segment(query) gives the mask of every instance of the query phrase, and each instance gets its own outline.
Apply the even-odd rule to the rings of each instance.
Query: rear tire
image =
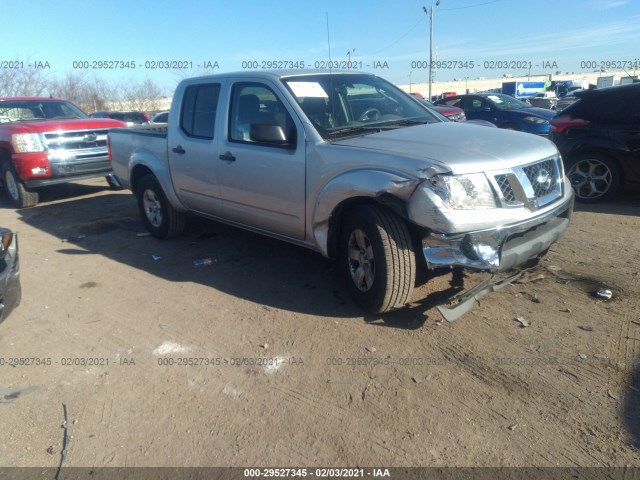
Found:
[[[174,209],[168,201],[157,179],[152,174],[148,174],[140,179],[136,189],[136,195],[141,216],[144,223],[149,232],[154,236],[160,239],[166,239],[180,235],[184,229],[186,221],[186,215]]]
[[[574,190],[577,201],[584,203],[594,203],[607,200],[612,198],[620,191],[623,181],[623,174],[617,162],[607,155],[598,152],[581,154],[572,158],[567,162],[566,175],[569,179]]]
[[[348,212],[342,226],[340,237],[340,269],[351,295],[359,306],[370,313],[380,314],[405,306],[410,298],[415,284],[416,268],[415,256],[409,231],[404,221],[387,208],[376,205],[363,205],[354,208]]]
[[[2,181],[5,191],[6,196],[12,206],[16,208],[25,208],[34,206],[38,203],[39,197],[38,192],[28,190],[20,179],[11,163],[5,162],[2,166]]]

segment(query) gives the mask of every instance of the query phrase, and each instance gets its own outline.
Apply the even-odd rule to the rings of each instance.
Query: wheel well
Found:
[[[11,158],[10,152],[6,149],[4,148],[0,148],[0,165],[6,161],[9,161]]]
[[[404,201],[390,194],[385,194],[375,197],[355,197],[347,199],[342,202],[335,207],[329,220],[328,243],[328,254],[330,258],[337,258],[338,252],[338,238],[340,238],[340,233],[344,218],[348,211],[359,205],[367,204],[380,205],[385,206],[391,210],[406,221],[408,220],[406,205]]]
[[[137,192],[137,186],[141,178],[148,174],[153,175],[153,172],[147,167],[143,165],[137,165],[133,170],[131,174],[131,189],[134,194],[138,193]]]

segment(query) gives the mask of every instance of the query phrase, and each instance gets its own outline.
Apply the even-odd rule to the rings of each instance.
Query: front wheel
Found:
[[[155,176],[148,174],[141,179],[136,189],[136,195],[141,216],[144,223],[149,232],[154,236],[161,239],[169,238],[180,235],[184,229],[186,221],[186,215],[174,209],[169,203],[160,185]]]
[[[2,166],[2,180],[6,195],[11,205],[17,208],[25,208],[34,206],[38,203],[39,197],[38,192],[28,190],[18,176],[14,168],[9,162],[5,162]]]
[[[389,209],[376,205],[361,205],[348,212],[342,227],[340,238],[340,269],[351,295],[359,306],[370,313],[380,314],[402,307],[409,301],[415,283],[416,265],[410,234],[405,223]]]

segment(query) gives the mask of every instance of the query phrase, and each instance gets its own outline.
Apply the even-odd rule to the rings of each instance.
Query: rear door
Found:
[[[224,216],[229,220],[253,228],[303,241],[305,234],[305,145],[302,125],[273,84],[264,82],[235,82],[230,92],[228,121],[226,137],[220,141],[218,162],[219,166],[220,194],[224,204]],[[261,140],[254,134],[261,126],[281,128],[287,144]]]
[[[210,215],[220,215],[222,211],[218,176],[220,164],[218,157],[218,139],[215,135],[215,126],[219,116],[218,111],[221,84],[217,82],[201,83],[185,86],[178,120],[172,117],[172,121],[177,120],[178,126],[169,124],[168,143],[168,155],[173,185],[178,196],[187,207],[195,211]]]

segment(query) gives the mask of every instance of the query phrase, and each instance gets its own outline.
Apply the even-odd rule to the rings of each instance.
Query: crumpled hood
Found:
[[[425,168],[434,163],[446,168],[456,174],[470,173],[497,170],[523,165],[557,154],[556,146],[547,139],[531,134],[476,125],[468,125],[463,122],[443,122],[401,128],[363,135],[358,137],[333,140],[332,144],[379,152],[425,162]]]

